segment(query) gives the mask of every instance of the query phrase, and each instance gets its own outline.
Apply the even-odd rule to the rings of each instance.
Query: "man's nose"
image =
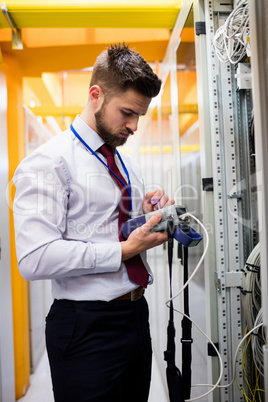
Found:
[[[130,117],[132,118],[128,120],[126,124],[126,128],[127,128],[133,132],[133,133],[137,130],[138,126],[139,116],[132,116],[134,117]]]

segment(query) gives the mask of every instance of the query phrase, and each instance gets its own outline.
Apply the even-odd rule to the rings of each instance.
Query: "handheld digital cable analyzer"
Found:
[[[146,214],[145,214],[129,220],[122,225],[122,234],[126,240],[132,231],[146,223],[151,217],[153,215],[158,212],[162,214],[162,218],[160,222],[152,228],[152,231],[158,232],[161,231],[167,231],[169,219],[172,218],[174,227],[174,238],[185,247],[191,247],[195,246],[202,240],[202,236],[195,231],[189,224],[189,220],[187,218],[187,212],[185,207],[177,205],[171,205]]]

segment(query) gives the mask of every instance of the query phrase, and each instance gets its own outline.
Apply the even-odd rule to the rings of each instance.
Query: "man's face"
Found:
[[[122,146],[127,140],[128,136],[133,134],[137,129],[139,117],[146,114],[151,98],[146,97],[131,89],[130,89],[125,92],[113,97],[107,102],[104,101],[99,111],[95,112],[96,131],[105,142],[105,143],[113,147]]]

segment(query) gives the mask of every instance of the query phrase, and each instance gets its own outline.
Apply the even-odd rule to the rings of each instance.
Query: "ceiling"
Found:
[[[16,55],[23,70],[24,76],[40,76],[42,72],[76,69],[92,66],[97,56],[108,44],[118,42],[125,42],[136,48],[148,62],[159,61],[163,58],[170,35],[178,16],[181,6],[181,0],[122,0],[39,0],[8,0],[1,4],[0,21],[0,42],[2,53],[6,53]],[[14,24],[21,32],[23,47],[22,51],[12,50],[12,38],[10,25],[3,11],[6,7],[9,16]],[[35,63],[30,63],[33,58]]]
[[[181,6],[181,0],[113,0],[42,0],[7,0],[5,4],[11,18],[21,34],[23,50],[12,49],[12,32],[3,12],[0,12],[0,48],[4,62],[6,54],[16,58],[21,68],[23,76],[23,94],[24,102],[35,114],[43,117],[52,116],[56,119],[61,129],[65,129],[76,114],[81,112],[87,101],[91,69],[99,53],[112,43],[125,42],[132,48],[136,49],[153,67],[157,71],[158,64],[164,57],[171,33],[179,14]],[[194,42],[193,26],[185,29],[181,42]]]
[[[72,0],[23,0],[6,0],[6,6],[18,28],[33,28],[40,27],[44,28],[53,27],[66,27],[70,28],[79,27],[108,27],[112,28],[117,27],[130,27],[165,28],[172,29],[175,23],[181,7],[181,0],[128,0],[127,2],[124,0],[80,0],[76,1]],[[0,28],[7,28],[10,26],[2,14],[0,17]]]

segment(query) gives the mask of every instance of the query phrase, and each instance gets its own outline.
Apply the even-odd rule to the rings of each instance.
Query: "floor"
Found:
[[[18,401],[20,402],[54,402],[52,391],[48,361],[46,353],[44,352],[39,362],[35,371],[31,376],[30,381],[30,386],[25,396]],[[169,402],[167,389],[164,376],[166,364],[162,358],[163,352],[158,353],[155,349],[153,363],[153,372],[151,390],[149,402]],[[194,340],[192,353],[193,357],[192,366],[192,384],[198,384],[207,382],[206,365],[206,357],[205,355],[206,345],[205,341],[195,328],[193,328],[193,336]],[[190,305],[191,317],[198,322],[198,324],[204,328],[205,317],[203,305],[204,289],[193,281],[190,288]],[[199,396],[205,392],[203,388],[193,387],[191,393],[191,398]],[[158,333],[164,333],[164,341],[165,343],[166,325],[166,321],[159,329],[159,321],[158,324]],[[153,338],[154,349],[158,348],[158,342]],[[198,400],[204,402],[209,401],[205,397]],[[177,348],[180,348],[180,341],[177,339]],[[179,317],[174,318],[180,321]],[[152,303],[151,299],[148,303]]]

